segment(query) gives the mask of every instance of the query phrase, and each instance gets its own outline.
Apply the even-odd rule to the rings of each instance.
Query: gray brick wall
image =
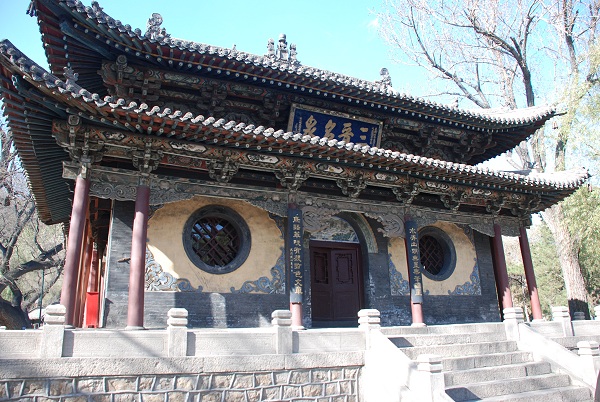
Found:
[[[168,310],[174,306],[188,309],[190,327],[258,327],[270,325],[270,314],[275,309],[289,309],[289,294],[215,294],[199,292],[146,292],[144,324],[149,328],[161,328],[166,326],[165,317]],[[478,261],[481,289],[481,296],[425,296],[423,305],[424,319],[427,324],[442,324],[476,322],[494,322],[500,320],[490,246],[489,237],[474,231],[473,233]],[[112,225],[112,233],[105,307],[106,328],[122,328],[126,326],[131,232],[134,202],[115,202]],[[367,268],[363,270],[364,278],[364,308],[375,308],[381,312],[381,324],[386,326],[411,324],[411,316],[408,296],[392,296],[390,290],[389,265],[387,248],[388,240],[378,231],[379,223],[369,220],[376,238],[378,252],[372,253],[362,250],[363,261]],[[304,325],[311,327],[310,274],[307,263],[305,281]]]
[[[289,309],[289,296],[284,294],[215,294],[199,292],[159,292],[145,292],[144,326],[148,328],[166,328],[166,314],[169,309],[175,307],[186,308],[189,313],[189,327],[253,327],[270,326],[272,310]],[[110,254],[108,262],[105,310],[105,326],[109,328],[122,328],[126,327],[129,277],[129,259],[131,252],[131,239],[134,210],[134,202],[117,202],[116,200],[112,216]]]
[[[423,305],[424,320],[428,325],[479,322],[500,322],[500,313],[497,298],[490,245],[488,236],[473,231],[476,252],[478,261],[481,291],[481,295],[473,296],[431,296],[425,295]],[[365,308],[375,308],[381,312],[381,322],[382,326],[405,325],[410,325],[412,321],[409,296],[391,296],[388,269],[388,257],[386,253],[370,254],[370,264],[367,282],[365,288],[370,304]],[[386,240],[379,234],[378,239],[379,244]]]

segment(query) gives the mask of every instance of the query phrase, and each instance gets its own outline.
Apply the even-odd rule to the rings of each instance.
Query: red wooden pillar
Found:
[[[65,321],[65,325],[73,325],[74,321],[75,306],[77,295],[77,288],[78,278],[87,212],[88,208],[90,180],[85,177],[85,170],[77,176],[75,187],[68,237],[65,263],[61,293],[60,303],[66,307]]]
[[[97,328],[99,321],[99,298],[98,285],[99,265],[97,243],[93,242],[91,246],[91,261],[87,286],[84,319],[82,327],[91,328]]]
[[[415,326],[421,326],[425,325],[423,317],[422,303],[416,303],[411,300],[411,305],[412,325]]]
[[[524,227],[520,227],[520,235],[519,239],[521,252],[524,268],[527,285],[530,298],[532,314],[534,320],[542,320],[543,318],[538,292],[531,254],[526,228]]]
[[[302,303],[300,302],[290,302],[290,310],[292,314],[292,324],[291,324],[293,328],[298,329],[304,328],[302,322],[303,312],[302,307]]]
[[[83,317],[85,309],[90,268],[91,268],[92,246],[92,240],[89,228],[89,219],[86,225],[86,234],[84,242],[83,253],[79,272],[77,297],[77,301],[75,307],[74,319],[73,325],[77,327],[83,327]]]
[[[495,223],[494,227],[493,250],[494,268],[496,275],[497,286],[498,292],[498,296],[501,302],[502,309],[513,307],[511,291],[510,290],[508,275],[502,239],[502,232],[499,224]]]
[[[88,285],[87,290],[89,292],[97,292],[98,290],[99,263],[98,246],[95,241],[93,244],[92,254],[91,267]]]
[[[147,224],[149,209],[150,189],[148,185],[138,184],[135,205],[135,214],[133,224],[132,242],[130,266],[129,289],[127,328],[132,329],[143,329],[144,307],[145,271],[145,262],[147,231]]]

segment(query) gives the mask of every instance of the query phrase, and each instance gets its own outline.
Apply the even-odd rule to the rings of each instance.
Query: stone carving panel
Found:
[[[270,272],[272,276],[269,278],[265,276],[261,277],[254,281],[246,281],[238,290],[231,286],[231,293],[256,293],[277,294],[281,294],[285,293],[285,280],[284,282],[285,274],[285,255],[283,247],[281,250],[282,253],[275,266],[271,268]]]
[[[302,208],[304,224],[304,229],[309,232],[317,232],[327,227],[327,223],[331,217],[337,213],[338,211],[334,209],[322,207],[312,206],[306,206]]]
[[[397,270],[395,265],[392,260],[391,255],[389,255],[389,268],[390,280],[391,296],[406,296],[410,295],[410,290],[409,281],[403,278],[402,274]]]
[[[270,269],[271,278],[263,276],[253,281],[246,281],[239,289],[235,289],[235,286],[230,288],[231,293],[255,293],[278,294],[285,294],[285,250],[281,247],[281,254],[274,267]],[[285,230],[284,218],[273,214],[269,214],[270,218],[274,220],[281,233],[281,237],[283,238]]]
[[[448,295],[463,295],[468,296],[477,295],[481,295],[481,287],[480,283],[478,262],[476,256],[473,261],[473,268],[472,272],[469,277],[470,281],[468,281],[461,285],[457,285],[454,290],[448,290]],[[467,225],[456,225],[461,228],[472,244],[474,244],[474,240],[472,228]]]
[[[202,292],[202,287],[195,288],[191,285],[190,281],[184,278],[176,278],[171,274],[163,270],[161,265],[155,260],[153,255],[149,248],[146,248],[145,265],[145,291],[191,291]]]
[[[389,238],[394,237],[405,237],[405,233],[403,216],[398,215],[394,214],[380,214],[366,213],[365,215],[371,218],[376,220],[382,224],[383,228],[378,228],[378,232],[382,233],[384,236]]]

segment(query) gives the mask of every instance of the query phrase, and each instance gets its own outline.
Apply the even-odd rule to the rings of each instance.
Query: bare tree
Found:
[[[579,87],[582,82],[589,87],[596,84],[598,77],[588,58],[596,43],[600,0],[386,0],[382,10],[377,14],[381,36],[396,50],[396,60],[415,64],[427,70],[442,85],[440,95],[465,99],[479,108],[535,106],[541,98],[548,103],[563,101],[557,94],[565,93],[564,88]],[[571,311],[584,311],[588,314],[587,301],[588,297],[578,260],[576,248],[567,227],[560,203],[541,214],[552,231],[561,264]],[[565,170],[568,147],[573,131],[568,119],[563,117],[563,124],[555,139],[539,130],[529,141],[518,146],[509,161],[516,169]],[[554,150],[550,159],[547,155],[546,146],[550,141]],[[578,104],[571,102],[572,112],[576,113]]]
[[[62,231],[57,227],[49,227],[40,222],[37,216],[34,199],[27,186],[26,177],[22,168],[10,133],[0,128],[0,206],[0,277],[0,324],[10,329],[18,329],[30,326],[27,314],[41,297],[49,293],[61,274],[64,256]],[[43,291],[38,280],[27,281],[28,277],[43,270],[49,274]]]

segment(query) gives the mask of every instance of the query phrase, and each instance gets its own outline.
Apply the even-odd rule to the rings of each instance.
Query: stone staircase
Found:
[[[587,387],[574,385],[568,375],[554,372],[548,362],[535,362],[531,353],[519,351],[516,342],[506,340],[504,324],[500,323],[467,324],[421,327],[398,327],[382,329],[385,335],[403,352],[414,360],[421,354],[434,354],[442,356],[443,370],[447,396],[456,401],[472,401],[476,400],[497,401],[593,401],[593,396]]]

